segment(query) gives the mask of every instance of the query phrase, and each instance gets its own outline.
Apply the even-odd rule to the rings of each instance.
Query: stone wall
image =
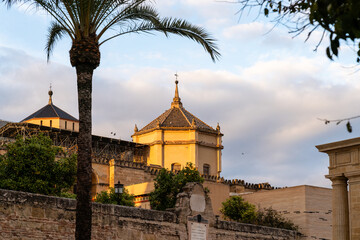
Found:
[[[126,162],[119,162],[120,164],[116,166],[115,175],[114,179],[116,184],[118,180],[122,182],[125,186],[135,184],[146,182],[150,182],[154,180],[156,176],[155,172],[149,167],[145,166],[145,167],[140,164],[136,164],[139,166],[132,166],[135,164],[127,165],[126,166]]]
[[[216,221],[214,228],[210,228],[210,239],[223,240],[232,240],[236,239],[247,240],[274,240],[297,239],[304,239],[295,232],[283,229],[270,228],[266,227],[260,227],[255,225],[247,224],[242,224],[234,222],[220,221]]]
[[[0,239],[47,239],[74,239],[75,215],[75,200],[40,195],[6,190],[0,190]],[[115,239],[138,240],[188,240],[187,226],[179,220],[178,213],[166,212],[111,205],[93,204],[93,225],[92,240],[111,240]],[[255,240],[272,239],[276,240],[295,239],[300,239],[296,232],[252,225],[214,220],[209,229],[208,239],[215,240],[231,240],[235,239],[244,240]],[[203,216],[211,216],[206,214]]]
[[[262,191],[241,195],[244,199],[259,208],[267,208],[271,207],[281,213],[285,217],[291,220],[300,227],[300,232],[305,235],[305,239],[314,240],[319,239],[324,240],[328,240],[332,239],[332,213],[331,208],[332,206],[331,189],[304,185],[293,187],[271,190],[273,191]]]

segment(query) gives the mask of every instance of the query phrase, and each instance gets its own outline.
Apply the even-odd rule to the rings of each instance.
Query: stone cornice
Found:
[[[141,131],[136,132],[130,137],[142,135],[148,133],[158,130],[165,130],[182,131],[197,131],[199,132],[217,136],[218,135],[223,136],[223,134],[214,130],[209,130],[197,127],[193,128],[195,127],[159,127],[155,128]]]
[[[360,148],[360,138],[358,137],[359,138],[354,138],[341,141],[334,142],[320,145],[317,145],[316,148],[321,152],[327,152],[343,148],[353,147],[358,145]]]
[[[206,143],[201,141],[190,140],[176,141],[165,141],[157,140],[159,141],[155,141],[147,144],[145,144],[151,146],[159,144],[164,145],[183,145],[196,144],[200,146],[208,147],[213,148],[221,149],[225,148],[221,145],[217,144]]]

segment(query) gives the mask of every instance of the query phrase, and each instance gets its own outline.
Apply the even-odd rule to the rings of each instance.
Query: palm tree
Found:
[[[214,41],[204,29],[193,25],[184,20],[171,18],[160,18],[156,10],[145,0],[3,0],[8,4],[16,2],[30,2],[40,9],[44,10],[52,16],[53,20],[50,25],[46,48],[48,60],[56,42],[64,36],[70,37],[72,41],[72,46],[69,53],[71,65],[76,68],[78,95],[79,118],[80,122],[78,140],[77,196],[76,217],[76,239],[91,239],[91,216],[92,216],[90,195],[91,185],[91,145],[92,122],[91,118],[92,90],[92,81],[93,71],[100,65],[100,52],[99,47],[104,43],[114,38],[131,33],[158,31],[167,35],[171,33],[189,38],[201,44],[210,55],[214,62],[220,55]],[[116,26],[117,31],[113,32]],[[111,32],[110,38],[108,33]]]

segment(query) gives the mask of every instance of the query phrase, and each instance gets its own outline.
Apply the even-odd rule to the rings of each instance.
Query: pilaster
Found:
[[[115,176],[115,160],[113,159],[112,158],[109,162],[109,187],[110,187],[114,188]]]
[[[222,147],[222,133],[221,135],[219,131],[219,134],[217,136],[217,177],[218,175],[219,177],[222,170],[222,153],[221,149],[222,151],[221,145]]]
[[[332,221],[333,227],[333,239],[340,240],[349,240],[349,212],[348,199],[347,182],[347,178],[343,176],[337,176],[333,177],[329,177],[332,182],[333,191],[332,192],[333,210],[332,215],[333,219]]]
[[[360,239],[360,220],[359,216],[360,206],[360,172],[356,171],[358,172],[350,173],[346,175],[348,177],[349,181],[349,203],[351,211],[350,212],[350,239],[354,240],[359,239]]]

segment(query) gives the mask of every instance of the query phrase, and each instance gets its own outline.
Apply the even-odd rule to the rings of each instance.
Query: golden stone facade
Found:
[[[200,172],[201,174],[208,175],[220,176],[221,165],[222,135],[219,125],[214,129],[196,117],[185,109],[182,105],[178,89],[178,80],[176,82],[175,96],[171,104],[171,108],[166,111],[139,131],[136,125],[132,137],[134,142],[149,145],[150,151],[147,160],[148,165],[158,166],[162,168],[166,168],[170,170],[179,170],[185,166],[188,162],[192,163]]]
[[[220,215],[221,203],[231,195],[252,196],[254,205],[268,200],[261,200],[263,196],[275,203],[278,199],[281,203],[276,210],[283,211],[291,209],[295,212],[299,211],[292,208],[297,203],[285,196],[293,189],[275,190],[269,183],[251,184],[239,179],[227,180],[220,176],[222,157],[222,135],[219,124],[214,128],[210,126],[186,110],[183,106],[179,96],[178,81],[176,81],[174,98],[169,109],[145,126],[139,130],[136,125],[132,136],[133,142],[93,135],[92,146],[92,197],[102,191],[107,190],[119,181],[124,184],[128,191],[136,196],[135,205],[142,208],[150,208],[148,195],[154,188],[154,180],[162,167],[173,171],[180,170],[189,162],[197,168],[205,180],[203,185],[210,190],[209,195],[212,201],[212,208],[215,215]],[[357,217],[357,211],[349,211],[349,209],[360,209],[360,202],[359,159],[360,139],[350,141],[351,144],[329,145],[318,146],[321,151],[329,153],[330,159],[330,165],[328,178],[332,180],[334,189],[333,193],[334,231],[334,239],[349,239],[350,234],[355,239],[360,239],[359,221]],[[77,148],[78,120],[55,106],[52,101],[52,91],[49,90],[49,104],[18,123],[8,123],[0,128],[0,139],[10,140],[19,134],[23,134],[27,136],[41,132],[48,135],[54,140],[54,144],[74,152]],[[317,212],[319,207],[324,207],[323,200],[328,206],[329,200],[325,195],[319,195],[317,190],[307,196],[314,196],[316,200],[310,200],[317,206],[310,212]],[[323,233],[329,232],[329,224],[315,228],[319,224],[314,222],[309,228],[309,232],[317,232],[317,236],[329,236]],[[294,223],[301,225],[309,209],[303,209],[302,214],[296,216],[303,220]],[[350,190],[350,205],[347,205],[347,185]],[[0,143],[0,153],[5,151]],[[299,198],[305,194],[297,191]],[[304,239],[312,239],[311,235]]]

